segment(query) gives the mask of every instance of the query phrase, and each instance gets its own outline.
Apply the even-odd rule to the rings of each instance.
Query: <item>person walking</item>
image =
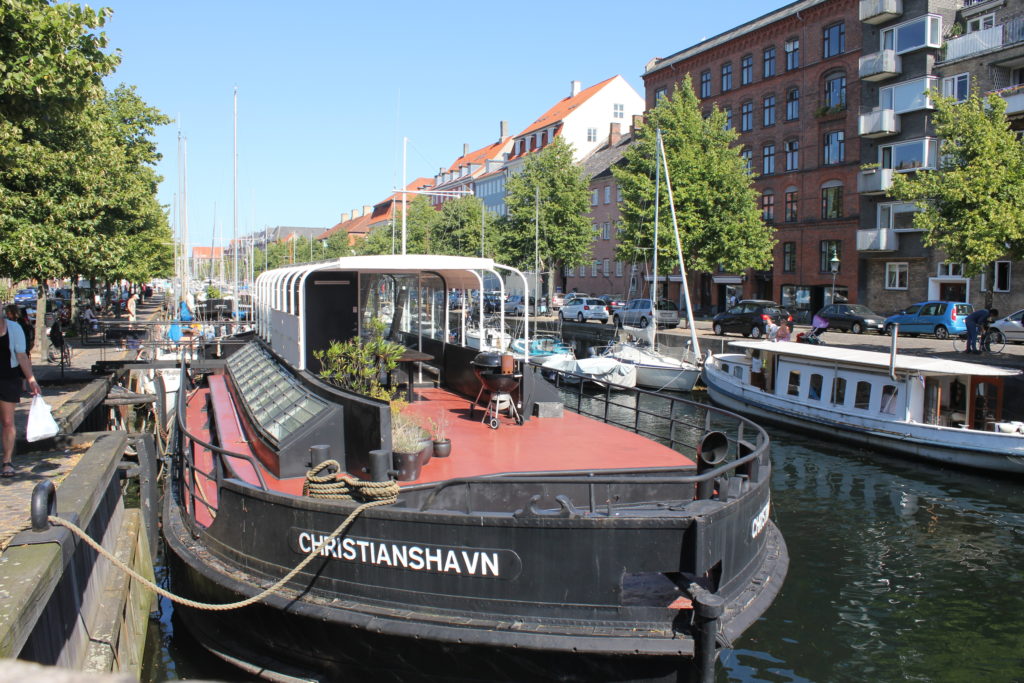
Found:
[[[138,301],[138,294],[133,291],[129,296],[126,303],[126,307],[129,323],[134,323],[136,320],[136,313]]]
[[[969,354],[980,354],[977,345],[979,330],[987,331],[988,324],[998,319],[999,313],[997,309],[993,308],[991,309],[980,309],[973,312],[965,318],[965,322],[967,331],[967,343],[964,353]]]
[[[4,325],[0,326],[0,428],[2,432],[3,459],[0,465],[0,477],[7,478],[14,477],[16,473],[13,464],[13,457],[16,440],[14,416],[16,406],[19,402],[22,390],[22,379],[27,380],[30,393],[37,396],[42,393],[34,376],[32,365],[27,355],[24,334],[18,322],[5,317]]]

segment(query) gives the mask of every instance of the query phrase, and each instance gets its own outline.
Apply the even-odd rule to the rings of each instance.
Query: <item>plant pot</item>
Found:
[[[427,445],[417,452],[393,452],[393,466],[397,473],[396,479],[399,481],[413,481],[419,478],[422,466],[429,460],[431,450],[430,442],[426,442]]]
[[[420,441],[420,453],[424,455],[422,461],[422,465],[426,465],[430,460],[434,454],[433,443],[429,438]]]
[[[446,439],[437,440],[433,441],[433,457],[441,458],[448,457],[451,451],[451,440],[446,438]]]

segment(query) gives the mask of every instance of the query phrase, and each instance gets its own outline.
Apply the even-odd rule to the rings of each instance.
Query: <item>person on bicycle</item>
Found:
[[[967,330],[967,341],[964,353],[971,354],[980,354],[981,352],[977,347],[979,331],[981,329],[982,334],[986,333],[990,322],[994,322],[999,317],[999,313],[997,309],[993,308],[991,309],[980,309],[973,312],[965,318],[965,322]]]

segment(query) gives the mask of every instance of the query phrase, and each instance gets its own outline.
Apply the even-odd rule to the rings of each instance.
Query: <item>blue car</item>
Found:
[[[884,322],[884,334],[891,334],[892,324],[899,324],[899,332],[912,335],[925,334],[933,334],[939,339],[946,339],[966,332],[965,318],[974,310],[972,305],[964,302],[938,301],[927,301],[913,304],[906,309],[887,318]]]
[[[34,304],[38,298],[37,290],[34,288],[26,288],[18,291],[14,297],[14,303],[23,306],[30,304]]]

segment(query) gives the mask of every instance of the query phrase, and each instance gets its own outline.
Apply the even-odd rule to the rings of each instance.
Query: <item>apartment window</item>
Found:
[[[938,264],[937,273],[938,277],[963,277],[963,264],[958,262],[943,262]]]
[[[892,109],[897,113],[902,113],[924,109],[929,109],[933,106],[929,95],[937,86],[937,77],[926,77],[904,82],[894,86],[879,88],[879,106],[883,109]]]
[[[623,200],[622,188],[621,186],[617,186],[616,192],[617,196],[617,202],[621,203]]]
[[[721,92],[725,92],[732,89],[732,66],[731,62],[727,62],[721,66]]]
[[[765,48],[763,52],[763,78],[768,78],[776,75],[776,50],[774,46]]]
[[[602,226],[602,238],[605,240],[611,240],[611,222],[605,222]]]
[[[584,265],[580,265],[579,268],[579,277],[585,277],[586,275],[586,266]]]
[[[725,124],[724,126],[726,130],[730,130],[733,126],[732,115],[732,111],[731,107],[724,107],[723,112],[725,116]]]
[[[833,109],[845,109],[846,105],[846,79],[845,74],[839,73],[828,76],[825,81],[824,105]]]
[[[603,261],[603,266],[602,271],[604,276],[610,276],[610,260],[606,258]]]
[[[954,98],[956,102],[963,102],[969,97],[970,89],[970,73],[964,73],[953,76],[942,78],[942,93],[944,96]]]
[[[799,39],[791,39],[786,41],[784,47],[786,67],[786,71],[791,71],[800,67],[800,48]]]
[[[563,273],[566,277],[570,277],[574,276],[575,272],[575,268],[570,266],[563,266]]]
[[[611,204],[611,186],[604,186],[604,204]]]
[[[748,101],[743,103],[741,106],[741,122],[740,127],[741,131],[749,131],[753,129],[753,103]]]
[[[890,290],[908,290],[908,262],[887,262],[885,265],[885,289]]]
[[[941,46],[942,20],[940,16],[934,15],[926,15],[902,24],[884,29],[881,33],[881,45],[883,50],[894,50],[900,54],[923,48],[930,47],[936,48]]]
[[[844,131],[833,131],[825,134],[824,138],[823,153],[823,163],[826,165],[832,165],[842,163],[845,158],[845,152]]]
[[[914,229],[913,223],[914,215],[923,210],[914,203],[884,203],[878,205],[878,221],[877,226],[881,229],[910,230]]]
[[[623,277],[623,261],[615,261],[615,277]]]
[[[1009,292],[1011,284],[1011,261],[997,261],[995,264],[995,280],[993,292]]]
[[[796,270],[796,242],[785,242],[783,245],[783,257],[782,261],[783,267],[783,272],[788,273],[794,273]]]
[[[752,169],[752,150],[748,148],[741,150],[740,156],[744,163],[745,170],[751,173]]]
[[[798,222],[798,190],[794,187],[786,189],[785,196],[785,203],[784,207],[785,215],[784,220],[788,223]]]
[[[587,128],[587,142],[597,142],[597,128]]]
[[[899,172],[907,172],[923,168],[934,169],[937,156],[937,140],[930,138],[913,140],[880,147],[880,163],[882,168],[889,169]]]
[[[785,160],[785,171],[794,171],[799,169],[799,141],[796,139],[792,139],[784,142]]]
[[[593,189],[591,199],[591,205],[596,207],[599,203],[599,189]]]
[[[821,218],[825,220],[830,220],[842,218],[843,214],[843,185],[837,181],[831,181],[822,185],[821,194]]]
[[[995,13],[987,13],[989,14],[982,15],[969,19],[966,23],[966,29],[968,33],[975,32],[995,27]]]
[[[700,80],[700,95],[703,99],[711,96],[711,73],[709,69],[701,73]]]
[[[762,156],[763,164],[762,175],[771,175],[775,173],[775,148],[774,144],[768,144],[763,147],[763,154]]]
[[[841,241],[837,240],[822,240],[819,244],[819,270],[823,273],[831,273],[832,261],[833,256],[840,259],[839,268],[841,269],[842,252],[841,249]]]
[[[613,104],[613,118],[620,118],[618,119],[624,118],[624,104]]]
[[[774,222],[774,213],[775,201],[774,194],[771,190],[767,190],[762,194],[761,201],[762,217],[765,222],[770,224]]]
[[[826,27],[823,32],[823,58],[827,58],[841,54],[845,51],[845,24],[841,22]]]
[[[662,87],[655,90],[654,96],[655,104],[656,106],[663,99],[668,96],[668,91],[666,87]]]
[[[786,119],[791,121],[799,119],[800,101],[800,93],[798,88],[792,88],[787,92],[786,111]]]
[[[591,273],[592,277],[596,277],[599,275],[600,261],[596,259],[592,262]]]
[[[753,55],[747,55],[741,58],[741,85],[746,85],[752,83]]]
[[[774,95],[770,95],[763,98],[763,126],[767,127],[775,124],[776,116],[776,99]]]

